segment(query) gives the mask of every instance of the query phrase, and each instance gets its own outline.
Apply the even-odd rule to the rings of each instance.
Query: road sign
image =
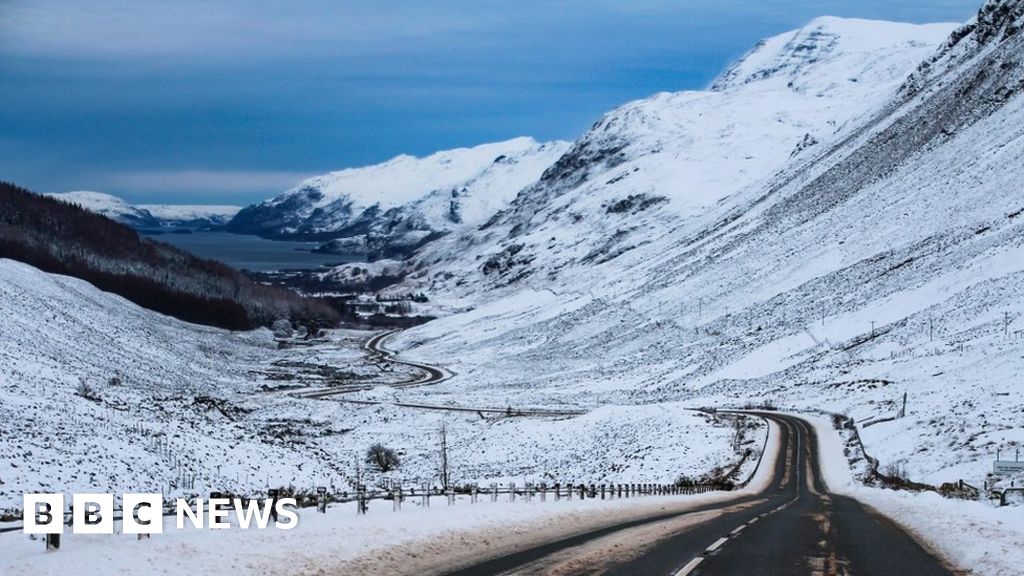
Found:
[[[1019,472],[1024,472],[1024,461],[1007,461],[995,460],[993,467],[993,472],[996,474],[1007,474]]]

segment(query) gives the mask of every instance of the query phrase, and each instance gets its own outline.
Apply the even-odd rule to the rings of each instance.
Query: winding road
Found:
[[[797,417],[767,412],[758,414],[773,422],[779,448],[775,462],[761,464],[772,466],[771,479],[759,493],[740,495],[734,499],[610,526],[524,549],[454,570],[439,571],[452,576],[477,576],[503,574],[522,574],[643,576],[652,575],[679,576],[948,576],[956,573],[893,522],[851,498],[829,493],[821,475],[816,434],[812,426]]]
[[[341,396],[374,388],[377,384],[355,384],[303,392],[300,397],[308,399],[331,399],[352,404],[375,405],[384,404],[413,409],[439,411],[476,413],[482,415],[499,415],[545,417],[570,417],[585,414],[585,410],[516,407],[510,411],[509,407],[501,408],[418,403],[340,398]],[[383,384],[391,388],[402,389],[439,384],[455,375],[447,370],[436,366],[399,359],[394,352],[384,347],[384,341],[401,330],[392,330],[374,335],[366,341],[363,347],[370,362],[399,364],[417,369],[422,373],[418,376],[403,382]]]
[[[401,330],[392,330],[376,334],[367,340],[363,346],[368,360],[375,363],[388,363],[408,366],[421,371],[420,375],[404,382],[388,383],[387,386],[399,389],[433,385],[448,379],[453,375],[439,367],[398,359],[393,352],[384,347],[384,341]],[[339,386],[302,393],[301,397],[309,399],[321,399],[373,389],[377,384],[352,384],[354,385]],[[364,401],[359,403],[373,404],[380,403],[373,401]]]

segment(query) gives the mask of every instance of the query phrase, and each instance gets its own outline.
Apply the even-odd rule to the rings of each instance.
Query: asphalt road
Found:
[[[830,494],[821,477],[817,453],[817,441],[812,426],[797,418],[769,413],[761,414],[777,423],[780,446],[769,486],[759,494],[742,496],[726,502],[607,527],[519,551],[447,573],[460,576],[507,574],[528,574],[645,576],[650,575],[681,576],[941,576],[956,574],[899,527],[851,498]],[[670,530],[657,530],[659,524]]]
[[[450,375],[438,367],[398,359],[392,352],[383,346],[384,341],[400,330],[393,330],[373,335],[363,346],[369,361],[381,364],[385,363],[398,364],[413,367],[420,371],[420,375],[407,381],[387,384],[393,388],[409,388],[436,384],[447,379]],[[373,389],[374,384],[354,384],[309,392],[302,394],[302,398],[315,399],[320,399]],[[377,402],[364,402],[372,405]]]

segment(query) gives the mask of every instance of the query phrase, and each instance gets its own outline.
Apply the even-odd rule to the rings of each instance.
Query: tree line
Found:
[[[338,312],[328,302],[302,296],[286,288],[257,284],[239,271],[216,261],[199,258],[176,248],[142,236],[128,227],[72,204],[31,192],[8,182],[0,182],[0,257],[21,261],[45,271],[77,277],[103,290],[117,294],[143,307],[190,322],[236,330],[268,325],[275,319],[285,318],[312,328],[334,326],[341,320]]]

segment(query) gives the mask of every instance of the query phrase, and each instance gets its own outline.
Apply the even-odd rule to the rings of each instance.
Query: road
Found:
[[[586,410],[513,407],[510,413],[509,407],[502,408],[402,402],[394,401],[363,400],[339,397],[349,394],[372,389],[376,384],[355,384],[344,386],[339,386],[302,393],[300,397],[308,399],[330,399],[353,404],[376,405],[385,404],[406,408],[437,411],[476,413],[482,415],[499,415],[549,417],[567,417],[583,415]],[[401,330],[392,330],[377,334],[367,340],[363,347],[369,361],[380,364],[388,363],[405,365],[419,370],[421,374],[407,381],[385,384],[392,388],[401,389],[433,385],[444,381],[453,376],[451,372],[436,366],[401,359],[392,351],[384,347],[384,341]]]
[[[775,463],[761,463],[772,467],[772,479],[760,493],[743,495],[729,501],[611,526],[538,545],[445,573],[455,576],[474,576],[502,574],[612,575],[719,576],[745,575],[784,576],[947,576],[955,573],[898,526],[851,498],[830,494],[821,476],[814,430],[807,422],[794,417],[770,413],[760,414],[775,422],[780,450]]]
[[[407,381],[386,384],[393,388],[409,388],[436,384],[448,379],[453,375],[439,367],[398,359],[393,352],[384,347],[384,341],[401,330],[393,330],[377,334],[367,340],[363,347],[369,361],[380,364],[387,363],[403,365],[416,368],[421,374]],[[354,384],[316,390],[299,395],[308,399],[321,399],[373,389],[375,384]],[[377,403],[368,401],[362,403]]]

